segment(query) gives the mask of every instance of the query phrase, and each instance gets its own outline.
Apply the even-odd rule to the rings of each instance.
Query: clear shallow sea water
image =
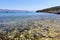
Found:
[[[47,19],[51,20],[55,20],[60,23],[60,15],[57,14],[45,13],[40,12],[42,13],[30,12],[28,13],[0,13],[0,30],[9,29],[9,28],[18,27],[19,26],[20,28],[21,25],[25,25],[23,26],[27,25],[28,23],[30,21],[35,20],[39,21],[37,20],[45,20],[43,19],[49,20]],[[26,23],[27,23],[27,24],[26,24]]]

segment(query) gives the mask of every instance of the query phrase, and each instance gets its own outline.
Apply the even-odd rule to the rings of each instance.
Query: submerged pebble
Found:
[[[4,32],[4,31],[0,33],[0,40],[60,40],[60,36],[58,35],[60,35],[60,31],[58,30],[56,30],[57,25],[56,27],[54,24],[58,25],[55,23],[51,23],[50,20],[48,21],[35,21],[29,22],[28,21],[29,25],[27,24],[25,24],[29,26],[25,27],[24,26],[23,24],[22,27],[14,28],[11,30],[5,29],[7,30],[4,30],[8,32]],[[48,26],[47,27],[47,25],[48,25]],[[59,26],[60,26],[60,25],[59,24]]]

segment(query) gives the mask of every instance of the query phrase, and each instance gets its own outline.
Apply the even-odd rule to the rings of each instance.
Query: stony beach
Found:
[[[22,23],[24,25],[19,24],[20,26],[19,28],[18,26],[11,29],[5,30],[0,33],[0,40],[60,40],[60,24],[56,23],[56,21],[48,20],[35,20],[31,21],[28,22]]]

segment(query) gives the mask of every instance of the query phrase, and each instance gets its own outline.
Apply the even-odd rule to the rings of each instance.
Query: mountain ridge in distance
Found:
[[[14,13],[19,12],[17,13],[26,12],[27,13],[31,11],[25,10],[16,10],[4,9],[0,9],[0,13]]]

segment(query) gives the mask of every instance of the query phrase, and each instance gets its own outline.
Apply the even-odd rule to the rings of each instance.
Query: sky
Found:
[[[14,10],[12,9],[17,10],[29,10],[33,11],[34,10],[38,10],[47,8],[56,6],[60,6],[60,0],[0,0],[0,9],[10,9]]]

